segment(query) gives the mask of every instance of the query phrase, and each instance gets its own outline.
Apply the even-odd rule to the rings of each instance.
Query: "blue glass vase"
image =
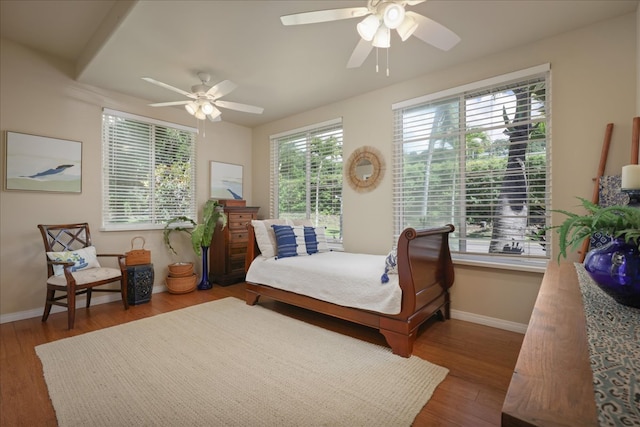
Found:
[[[588,252],[584,261],[585,269],[600,288],[621,304],[634,307],[640,308],[640,251],[638,245],[626,242],[622,237],[611,240],[608,244],[594,249]]]
[[[201,247],[202,253],[202,276],[200,281],[196,288],[199,290],[207,290],[212,288],[212,284],[209,280],[208,267],[208,255],[209,247],[205,247]]]

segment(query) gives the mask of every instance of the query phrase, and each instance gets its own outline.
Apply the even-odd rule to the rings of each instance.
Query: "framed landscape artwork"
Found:
[[[9,190],[57,192],[64,193],[81,193],[82,175],[82,143],[80,142],[7,131],[5,135],[5,172],[4,189]]]
[[[243,200],[243,166],[233,164],[211,161],[210,164],[210,199],[228,199]]]

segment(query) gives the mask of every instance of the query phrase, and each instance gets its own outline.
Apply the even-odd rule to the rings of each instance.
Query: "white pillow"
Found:
[[[74,262],[75,264],[71,271],[76,271],[88,268],[99,268],[100,265],[97,259],[96,249],[93,245],[88,247],[73,251],[51,252],[47,252],[47,257],[52,261],[57,261]],[[64,274],[64,266],[60,265],[53,265],[54,276],[60,276]]]
[[[329,252],[330,250],[328,246],[327,239],[325,233],[325,227],[316,227],[314,230],[316,234],[316,238],[318,243],[318,252]]]
[[[299,220],[293,220],[293,225],[298,226],[298,225],[303,226],[309,226],[313,227],[313,223],[312,223],[311,219],[301,219]]]
[[[296,240],[297,247],[296,250],[298,255],[308,255],[307,251],[305,238],[304,233],[304,225],[296,225],[292,227]]]
[[[277,246],[275,233],[271,226],[272,225],[288,225],[287,220],[283,219],[269,219],[267,220],[252,220],[251,223],[254,229],[255,238],[261,253],[263,256],[268,258],[275,257],[277,253]]]

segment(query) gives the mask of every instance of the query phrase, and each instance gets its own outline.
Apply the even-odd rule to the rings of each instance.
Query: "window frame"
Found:
[[[326,131],[326,132],[339,130],[340,146],[341,150],[340,155],[341,161],[344,162],[342,156],[344,132],[342,117],[276,134],[270,136],[270,189],[269,210],[271,218],[280,218],[279,207],[279,178],[280,156],[279,144],[284,140],[294,137],[306,138],[307,147],[311,142],[315,134]],[[306,180],[306,206],[305,219],[310,220],[313,215],[311,203],[311,191],[314,190],[310,187],[311,177],[311,163],[307,151],[305,168]],[[340,198],[340,217],[339,224],[340,230],[338,238],[327,235],[327,241],[331,249],[342,250],[342,196],[344,185],[344,175],[341,169]],[[316,224],[321,227],[324,224]]]
[[[162,216],[155,206],[153,197],[148,201],[149,207],[152,211],[150,221],[126,223],[108,220],[114,214],[110,207],[111,187],[110,182],[113,178],[110,165],[112,161],[111,153],[113,144],[127,142],[122,140],[115,140],[108,138],[106,120],[122,120],[132,123],[132,126],[148,127],[151,140],[148,154],[150,159],[149,172],[151,185],[148,193],[154,194],[155,176],[157,165],[155,161],[156,150],[160,144],[159,134],[174,131],[179,131],[189,138],[191,144],[188,150],[190,170],[190,185],[187,196],[188,202],[187,206],[181,206],[179,215],[197,219],[196,163],[197,129],[195,128],[146,117],[120,111],[104,108],[102,116],[102,128],[101,135],[102,157],[101,161],[102,173],[102,208],[101,212],[102,224],[101,231],[150,230],[163,229],[167,220],[176,215],[170,215],[166,218]],[[131,141],[132,146],[141,141]]]
[[[393,104],[392,109],[394,113],[394,134],[393,187],[394,207],[393,211],[395,240],[404,227],[402,216],[404,199],[401,192],[402,186],[403,150],[402,123],[402,114],[405,110],[452,100],[456,98],[465,99],[465,94],[479,92],[486,89],[501,87],[516,82],[521,82],[538,77],[544,76],[545,86],[545,113],[546,133],[545,137],[546,145],[545,210],[544,219],[546,226],[551,225],[551,180],[552,172],[551,149],[551,124],[552,120],[551,103],[551,69],[550,64],[544,64],[537,66],[501,75],[400,102]],[[544,256],[510,256],[502,254],[486,254],[452,251],[452,257],[455,263],[459,264],[536,272],[543,272],[552,256],[552,250],[548,237]],[[459,113],[458,129],[463,132],[469,131],[465,121],[465,114],[464,110]],[[458,184],[451,188],[457,188],[463,195],[465,186],[462,179]],[[464,196],[459,196],[464,200]],[[469,159],[468,155],[464,158]]]

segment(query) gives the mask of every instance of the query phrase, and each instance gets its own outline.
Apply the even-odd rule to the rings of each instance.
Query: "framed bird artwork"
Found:
[[[9,131],[5,131],[5,175],[4,190],[39,191],[69,193],[82,193],[82,142],[27,134]]]

